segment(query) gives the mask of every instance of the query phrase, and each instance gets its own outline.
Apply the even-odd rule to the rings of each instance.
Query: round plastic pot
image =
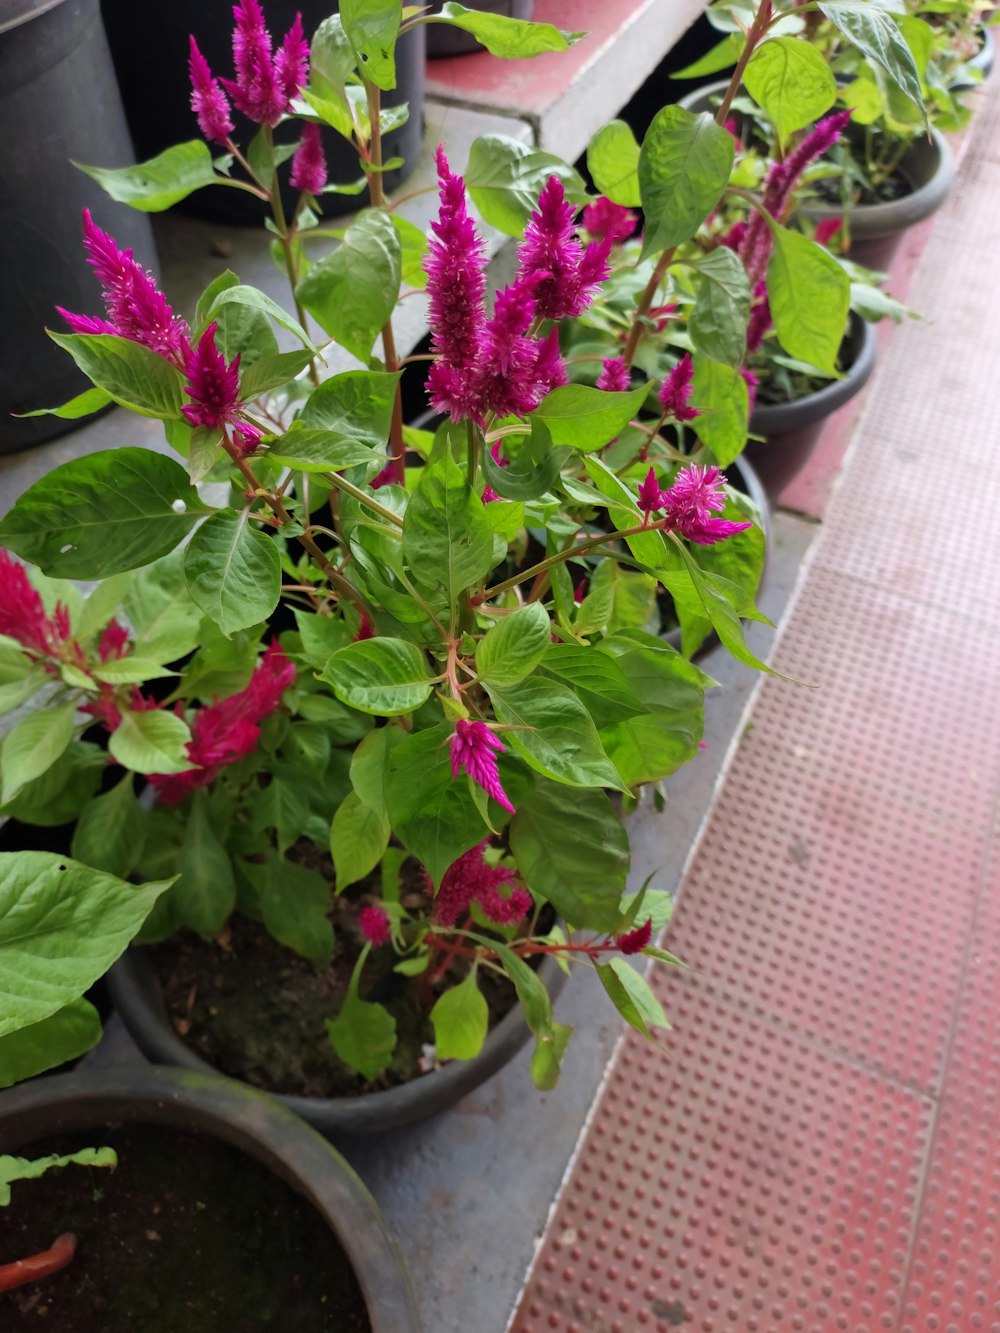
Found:
[[[477,53],[485,50],[472,35],[461,29],[441,24],[427,24],[427,56],[431,59]],[[534,14],[535,0],[470,0],[464,7],[478,11],[523,20],[530,20]],[[436,0],[429,6],[431,13],[440,13],[444,0]]]
[[[409,1282],[395,1242],[372,1196],[345,1161],[324,1139],[274,1100],[233,1080],[200,1073],[135,1066],[37,1079],[0,1095],[0,1142],[5,1152],[20,1152],[41,1139],[70,1132],[94,1132],[109,1124],[153,1125],[212,1137],[251,1156],[313,1205],[347,1254],[365,1298],[374,1333],[419,1333],[419,1323]]]
[[[757,594],[765,587],[768,574],[773,526],[771,508],[768,495],[755,469],[748,459],[746,449],[743,454],[725,469],[726,480],[732,487],[750,498],[761,517],[761,523],[765,536],[765,555]],[[718,646],[718,637],[713,631],[693,655],[692,661],[700,661]],[[681,631],[679,627],[675,627],[662,636],[676,651],[681,652]]]
[[[135,161],[96,0],[5,0],[0,9],[0,290],[3,294],[3,320],[0,331],[0,454],[29,447],[75,428],[79,422],[48,416],[18,420],[11,414],[58,406],[91,386],[67,354],[47,337],[44,326],[64,327],[54,308],[58,305],[75,312],[102,313],[100,285],[84,258],[81,213],[84,207],[147,267],[157,267],[149,218],[113,201],[70,160],[119,168]]]
[[[848,254],[852,260],[875,270],[887,271],[906,231],[933,214],[943,202],[954,180],[954,159],[948,142],[939,131],[932,129],[929,136],[916,135],[900,162],[898,169],[910,186],[909,192],[899,199],[884,203],[859,204],[847,209],[819,204],[802,205],[800,213],[814,223],[845,217],[850,239]],[[681,100],[680,105],[693,112],[711,111],[729,83],[724,80],[707,84]]]
[[[419,1122],[445,1110],[486,1081],[519,1053],[531,1034],[516,1004],[490,1032],[479,1055],[470,1061],[453,1061],[403,1085],[363,1095],[341,1098],[321,1098],[275,1094],[275,1099],[325,1134],[374,1134]],[[200,1071],[212,1071],[212,1066],[182,1041],[170,1022],[158,981],[141,950],[133,947],[108,973],[107,982],[114,1004],[131,1036],[150,1061]],[[560,990],[565,976],[553,959],[544,958],[538,973],[552,997]]]
[[[952,93],[977,86],[988,78],[992,72],[995,62],[996,47],[991,26],[983,26],[978,31],[981,43],[978,52],[960,68],[950,86]],[[981,76],[978,80],[971,77],[965,71],[977,70]]]
[[[876,361],[877,340],[874,327],[852,313],[842,348],[842,355],[849,365],[842,379],[832,381],[812,394],[792,402],[756,406],[750,420],[751,433],[765,438],[748,442],[745,454],[757,472],[771,501],[775,502],[783,489],[804,467],[819,440],[827,418],[859,393],[870,377]]]
[[[100,0],[128,121],[139,157],[144,161],[173,145],[202,137],[190,105],[190,82],[188,70],[189,36],[193,33],[215,76],[232,76],[232,5],[201,0],[175,0],[157,5],[148,0]],[[420,155],[425,76],[425,27],[420,27],[399,40],[396,51],[397,87],[381,95],[383,107],[409,103],[408,123],[384,136],[383,158],[402,157],[403,166],[383,174],[386,191],[396,188],[408,175]],[[261,225],[270,214],[269,205],[242,191],[216,186],[200,189],[176,206],[180,211],[226,225]],[[338,10],[335,0],[267,0],[264,6],[266,20],[276,48],[299,11],[308,40],[323,20]],[[336,131],[323,127],[323,139],[330,183],[349,184],[361,176],[357,152]],[[355,211],[366,201],[363,195],[323,194],[319,201],[327,218]],[[244,150],[259,128],[234,110],[235,142]],[[299,195],[288,186],[289,165],[279,168],[286,214],[290,215]],[[275,129],[277,142],[294,142],[302,127],[298,120]],[[212,146],[217,155],[224,154],[222,147]]]

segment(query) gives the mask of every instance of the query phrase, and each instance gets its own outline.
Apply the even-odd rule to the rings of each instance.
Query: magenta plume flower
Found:
[[[301,139],[292,160],[290,176],[290,181],[293,188],[315,195],[321,193],[327,182],[327,165],[324,152],[320,127],[315,122],[305,122]]]
[[[611,392],[626,392],[630,386],[630,370],[623,356],[604,359],[602,371],[596,383],[596,387],[601,390]]]
[[[700,545],[710,545],[752,527],[750,522],[739,523],[716,517],[717,513],[725,508],[726,498],[721,492],[726,480],[718,467],[691,465],[680,470],[670,488],[661,495],[662,505],[666,513],[665,528],[676,532],[688,540]]]
[[[254,752],[260,737],[260,722],[278,708],[284,693],[295,681],[296,668],[277,643],[271,643],[265,651],[247,686],[237,694],[199,709],[191,726],[191,737],[186,750],[194,767],[178,774],[150,776],[150,781],[163,804],[177,804],[195,791],[210,784],[223,768],[239,761]]]
[[[440,203],[438,219],[431,223],[432,234],[424,266],[428,277],[429,323],[433,333],[432,347],[436,357],[427,380],[431,404],[457,421],[476,415],[472,378],[483,340],[485,319],[483,305],[486,288],[484,245],[468,212],[464,181],[451,171],[442,145],[436,153]]]
[[[518,278],[526,284],[531,283],[537,304],[537,315],[541,318],[557,320],[578,315],[589,305],[597,288],[609,273],[608,259],[614,238],[605,236],[590,243],[585,250],[577,238],[573,222],[576,208],[566,199],[564,185],[558,176],[552,175],[540,193],[538,205],[526,226],[523,240],[519,248]]]
[[[523,416],[534,410],[548,391],[548,381],[538,368],[543,345],[528,335],[535,315],[536,303],[531,284],[518,281],[497,293],[493,313],[483,332],[479,359],[472,380],[477,409],[476,417],[480,422],[487,409],[499,417],[514,415]],[[551,357],[551,350],[546,348],[546,361]]]
[[[189,71],[192,88],[191,97],[191,107],[196,116],[201,133],[210,142],[225,144],[235,128],[230,116],[230,105],[218,80],[213,77],[207,61],[196,44],[195,38],[191,35],[189,53]]]
[[[457,925],[476,902],[488,918],[498,924],[513,925],[523,919],[534,905],[531,896],[510,870],[487,864],[484,855],[489,840],[484,840],[458,858],[447,870],[434,897],[434,921],[448,928]],[[434,894],[432,882],[425,874],[428,892]]]
[[[175,315],[151,275],[134,260],[132,249],[121,250],[112,236],[94,223],[89,210],[83,209],[84,243],[89,261],[102,284],[104,301],[108,317],[106,321],[56,308],[75,333],[112,333],[140,343],[176,364],[181,363],[188,341],[189,331],[185,322]]]
[[[610,236],[613,243],[620,243],[627,239],[634,233],[639,221],[637,214],[630,209],[615,203],[603,195],[584,208],[582,219],[584,229],[593,237],[599,239]]]
[[[666,379],[659,392],[659,400],[664,413],[678,422],[683,423],[692,421],[700,415],[698,410],[689,406],[690,399],[693,389],[693,365],[690,353],[685,353]]]
[[[649,944],[652,936],[652,919],[650,916],[644,924],[626,933],[616,937],[615,942],[621,953],[628,955],[641,953]]]
[[[391,924],[389,916],[382,907],[375,905],[370,905],[361,909],[358,915],[358,923],[362,934],[369,943],[376,947],[383,946],[391,942]]]
[[[638,489],[638,507],[643,514],[648,516],[663,507],[665,493],[661,489],[654,468],[650,467],[648,472]]]
[[[739,372],[741,377],[747,385],[748,395],[748,412],[752,414],[755,406],[759,382],[757,375],[751,370],[746,367],[742,367]]]
[[[228,364],[214,342],[218,324],[213,322],[205,330],[197,345],[185,349],[183,364],[187,380],[184,391],[193,401],[180,409],[192,426],[223,430],[244,455],[252,453],[260,442],[261,434],[244,416],[239,408],[239,354]]]
[[[69,613],[63,602],[57,604],[51,617],[46,613],[40,594],[31,584],[24,566],[10,557],[6,550],[0,549],[0,634],[15,640],[24,647],[45,656],[59,656],[63,645],[70,637]]]
[[[308,70],[308,45],[304,40],[301,18],[298,13],[277,54],[272,55],[272,41],[258,0],[241,0],[233,9],[235,24],[233,36],[235,79],[220,80],[239,111],[258,124],[276,125],[306,81]]]
[[[751,309],[746,336],[746,351],[751,353],[757,350],[771,327],[772,321],[767,291],[765,283],[759,283],[754,292],[754,303]]]
[[[511,814],[516,813],[502,786],[497,763],[497,754],[506,752],[506,748],[485,722],[463,719],[459,719],[449,743],[452,774],[456,779],[464,772],[491,797]]]

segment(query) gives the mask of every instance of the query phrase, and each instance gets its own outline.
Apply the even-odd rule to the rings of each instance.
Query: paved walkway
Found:
[[[692,969],[656,982],[675,1026],[660,1050],[629,1034],[557,1204],[512,1327],[518,1333],[798,1332],[1000,1333],[1000,343],[1000,89],[997,79],[974,126],[957,188],[934,228],[909,298],[927,322],[910,322],[893,337],[807,573],[773,654],[776,666],[812,688],[765,680],[690,871],[667,943]]]

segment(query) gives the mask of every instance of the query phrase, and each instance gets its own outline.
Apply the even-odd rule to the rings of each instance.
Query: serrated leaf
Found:
[[[646,221],[642,252],[644,259],[690,238],[717,205],[728,183],[734,156],[733,137],[706,113],[696,115],[676,106],[661,108],[650,124],[640,151],[638,171],[641,199]]]
[[[145,835],[146,814],[135,797],[133,775],[129,772],[107,792],[94,798],[83,808],[74,830],[71,850],[74,859],[124,879],[135,869],[141,857]]]
[[[587,150],[587,166],[596,188],[602,195],[622,206],[637,207],[641,204],[638,175],[639,146],[630,126],[624,120],[613,120],[601,128],[592,140]]]
[[[697,261],[696,267],[701,277],[697,298],[688,320],[688,328],[694,350],[707,357],[738,369],[746,357],[746,333],[750,309],[751,295],[745,267],[735,253],[726,247],[721,246]]]
[[[371,355],[375,339],[388,321],[395,307],[401,283],[401,246],[399,236],[388,215],[380,210],[368,210],[348,228],[336,249],[311,266],[296,289],[298,299],[325,331],[360,361],[367,363]]]
[[[468,191],[485,222],[508,235],[519,238],[531,214],[537,207],[539,194],[552,175],[557,175],[565,186],[567,198],[577,206],[587,203],[586,189],[580,174],[559,158],[504,135],[488,134],[479,137],[473,142],[464,178]]]
[[[48,771],[62,757],[73,737],[76,705],[72,702],[31,712],[19,720],[4,739],[0,753],[0,772],[2,776],[2,794],[0,800],[5,806],[28,784]]]
[[[280,557],[275,542],[250,525],[249,509],[240,511],[226,510],[215,513],[194,534],[185,552],[184,573],[190,595],[195,602],[219,627],[226,636],[266,620],[278,603],[281,583]]]
[[[191,737],[187,724],[174,713],[157,709],[135,712],[124,708],[121,717],[121,722],[111,735],[107,746],[111,756],[124,767],[143,774],[170,774],[191,770],[192,762],[186,749]]]
[[[236,900],[236,887],[231,859],[215,831],[208,798],[204,790],[195,793],[189,808],[177,861],[179,877],[171,893],[171,899],[184,924],[208,939],[218,932],[234,908]]]
[[[100,1016],[92,1004],[81,998],[71,1002],[44,1019],[0,1038],[0,1088],[5,1088],[82,1056],[98,1042],[102,1035]],[[4,1188],[11,1178],[2,1165],[12,1159],[0,1157],[0,1207],[4,1202]]]
[[[476,652],[476,667],[480,681],[502,687],[515,684],[531,673],[544,659],[551,643],[551,624],[547,611],[538,603],[532,603],[498,620],[481,641]]]
[[[800,37],[772,36],[756,47],[746,67],[743,81],[749,93],[773,122],[782,141],[791,133],[812,123],[827,112],[837,99],[837,87],[833,72],[818,48]]]
[[[386,813],[363,803],[352,790],[340,805],[332,821],[330,840],[330,851],[335,865],[337,892],[363,879],[378,865],[387,848],[391,831]]]
[[[215,170],[209,148],[203,140],[194,140],[172,146],[153,158],[134,166],[116,169],[73,164],[99,183],[111,198],[144,212],[158,212],[166,210],[199,188],[225,181]]]
[[[322,673],[322,679],[329,683],[340,701],[360,711],[381,716],[392,716],[412,712],[430,696],[432,685],[426,661],[420,649],[406,640],[380,636],[350,644],[331,656]]]
[[[369,1081],[375,1079],[390,1064],[396,1045],[396,1020],[381,1004],[361,1000],[358,993],[360,974],[369,951],[366,947],[360,956],[352,974],[346,997],[336,1018],[326,1022],[328,1037],[335,1052],[341,1060]]]
[[[565,51],[581,34],[565,32],[548,23],[528,21],[499,14],[468,9],[454,0],[446,0],[439,13],[430,15],[429,21],[433,23],[443,22],[469,33],[494,56],[507,59],[525,59],[551,51]]]
[[[56,344],[66,350],[86,376],[110,398],[141,416],[170,420],[181,419],[183,378],[173,365],[140,343],[112,334],[64,334],[49,330],[48,335]]]
[[[623,958],[613,958],[606,964],[595,964],[596,970],[603,986],[620,1014],[633,1028],[646,1038],[653,1039],[650,1026],[668,1028],[670,1024],[660,1002],[652,991],[644,977]]]
[[[440,1059],[474,1059],[480,1052],[488,1034],[489,1022],[489,1006],[478,985],[474,969],[459,983],[449,988],[437,1000],[430,1011],[430,1019],[434,1029],[436,1053]]]
[[[542,420],[549,429],[553,444],[567,446],[583,452],[590,452],[604,447],[637,415],[644,401],[647,390],[645,384],[627,392],[608,392],[585,385],[570,384],[556,388],[547,395],[532,415],[532,420]]]
[[[802,233],[774,225],[774,245],[767,273],[767,289],[772,319],[778,339],[787,353],[827,374],[835,374],[837,357],[844,335],[850,304],[850,281],[846,272],[833,256]]]

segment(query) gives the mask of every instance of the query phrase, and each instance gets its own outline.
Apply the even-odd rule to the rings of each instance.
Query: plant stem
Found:
[[[336,489],[350,495],[360,503],[366,506],[397,527],[403,528],[403,519],[388,507],[384,506],[371,495],[358,488],[337,473],[321,473],[321,477]]]
[[[473,422],[469,419],[466,423],[467,431],[467,476],[470,489],[475,490],[478,470],[480,446],[479,435]]]
[[[386,210],[381,170],[383,161],[380,121],[380,88],[366,79],[365,84],[367,94],[370,128],[369,159],[373,169],[367,173],[372,207]],[[405,447],[400,386],[397,382],[390,429],[390,456],[392,481],[405,487]],[[390,314],[381,332],[386,371],[392,373],[400,369]]]
[[[559,563],[563,563],[607,543],[623,539],[656,529],[648,524],[640,524],[628,529],[595,536],[553,555],[504,581],[485,590],[478,601],[486,601],[550,569]]]
[[[0,1266],[0,1292],[8,1291],[26,1284],[36,1282],[61,1270],[71,1262],[77,1246],[77,1236],[72,1233],[65,1233],[57,1237],[50,1248],[24,1259]]]

